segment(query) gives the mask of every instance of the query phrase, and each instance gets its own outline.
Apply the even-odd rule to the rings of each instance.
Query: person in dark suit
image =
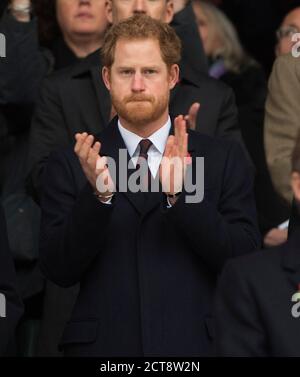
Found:
[[[45,283],[37,266],[38,252],[37,248],[39,228],[39,208],[25,190],[26,169],[31,121],[40,86],[44,77],[54,70],[59,70],[77,63],[101,47],[103,36],[108,25],[104,10],[106,0],[11,0],[6,2],[6,8],[0,18],[0,32],[6,36],[6,58],[0,60],[0,198],[5,211],[10,248],[15,262],[19,290],[25,306],[25,313],[18,329],[17,337],[23,349],[18,351],[23,355],[32,355],[35,348],[37,330],[42,314]],[[59,305],[59,298],[55,297],[55,305]],[[47,316],[53,312],[47,307]],[[22,333],[26,333],[26,339],[23,339]],[[68,303],[68,298],[64,297],[64,302]],[[51,337],[47,334],[48,343]]]
[[[99,50],[88,57],[79,65],[54,74],[44,81],[31,128],[30,146],[28,162],[29,172],[28,189],[38,202],[41,194],[41,178],[44,167],[50,153],[57,149],[74,144],[74,135],[78,132],[87,132],[93,134],[97,134],[107,126],[114,113],[112,107],[109,93],[103,82],[100,72],[102,66]],[[200,39],[195,37],[193,22],[193,11],[187,7],[175,20],[173,26],[176,31],[183,40],[183,57],[180,62],[181,72],[181,80],[172,91],[170,99],[170,112],[175,115],[182,114],[190,114],[191,124],[196,124],[197,131],[208,135],[240,140],[234,96],[230,88],[206,76]],[[51,285],[50,292],[47,288],[44,308],[45,318],[42,324],[41,331],[41,342],[38,348],[42,356],[55,355],[56,344],[54,339],[59,339],[66,320],[69,316],[78,291],[76,287],[63,290],[47,281],[47,286]],[[173,16],[172,1],[159,0],[155,2],[144,1],[138,2],[126,2],[127,13],[115,13],[108,2],[107,9],[113,22],[136,13],[144,13],[169,23]],[[187,35],[192,37],[191,43],[197,43],[199,48],[195,47],[194,64],[191,63],[192,53],[188,53],[189,49]],[[192,106],[196,102],[201,102],[201,109],[198,113],[196,121],[197,104]],[[120,1],[112,4],[120,7]]]
[[[179,74],[180,42],[173,29],[167,25],[144,15],[138,15],[112,26],[105,39],[103,47],[103,79],[110,92],[114,109],[118,115],[105,130],[94,138],[86,133],[78,133],[74,150],[68,149],[53,153],[48,162],[43,176],[42,217],[40,259],[41,268],[47,278],[59,286],[68,287],[80,282],[80,291],[70,320],[66,326],[60,344],[66,356],[202,356],[211,352],[211,306],[217,275],[228,258],[254,251],[259,245],[260,239],[257,227],[253,191],[253,171],[239,144],[233,141],[218,140],[187,129],[183,115],[170,120],[168,107],[170,91],[176,84]],[[159,183],[159,190],[133,190],[130,184],[138,172],[144,183],[142,166],[146,163],[148,174]],[[198,183],[195,194],[204,183],[204,198],[188,204],[187,176],[193,177]],[[200,172],[197,160],[201,155],[206,163],[200,185],[196,178]],[[125,162],[118,154],[123,150],[136,169],[119,166]],[[107,168],[109,157],[116,162],[116,172],[123,171],[114,177],[111,167]],[[123,190],[122,174],[127,170],[128,186]],[[169,170],[168,165],[175,156],[180,163]]]
[[[52,151],[71,144],[76,132],[97,133],[106,127],[113,115],[109,93],[106,88],[99,73],[102,68],[99,50],[74,67],[55,73],[44,81],[32,124],[28,162],[28,189],[38,202],[41,193],[40,188],[40,178],[45,162]],[[181,72],[180,82],[174,89],[170,100],[171,106],[171,111],[174,115],[181,114],[189,114],[193,119],[192,124],[199,132],[213,136],[219,136],[240,141],[241,137],[239,130],[234,96],[231,89],[225,85],[207,76],[201,63],[203,55],[195,56],[196,61],[200,68],[197,72],[190,64],[190,56],[180,62]],[[142,9],[138,8],[137,2],[128,2],[125,8],[121,6],[119,2],[108,2],[107,7],[108,18],[110,22],[116,22],[137,13],[148,14],[155,18],[170,22],[173,17],[172,1],[159,0],[155,3],[154,10],[147,2],[142,2]],[[175,30],[179,30],[180,35],[185,35],[184,30],[187,26],[187,21],[182,21],[182,17],[174,23]],[[191,105],[201,103],[201,111],[197,109]],[[201,45],[200,37],[197,43]],[[184,52],[189,48],[184,47]],[[198,47],[201,52],[202,47]]]
[[[15,352],[14,335],[17,325],[23,313],[23,305],[16,287],[17,285],[15,272],[12,257],[11,257],[8,243],[5,218],[2,207],[0,205],[0,356],[12,356],[11,352]]]
[[[296,227],[285,244],[267,251],[263,251],[228,262],[225,267],[219,282],[215,303],[215,332],[216,338],[215,349],[218,356],[269,357],[285,357],[300,356],[300,229]],[[300,138],[298,138],[292,157],[292,187],[295,198],[298,214],[300,199]]]
[[[89,67],[88,59],[85,63],[74,68],[71,77],[65,76],[64,72],[60,72],[45,80],[32,125],[30,142],[29,161],[28,165],[31,169],[28,184],[29,190],[37,200],[41,192],[40,181],[41,174],[49,153],[57,149],[71,145],[76,132],[98,133],[109,123],[112,111],[110,96],[99,74],[99,66]],[[202,76],[202,85],[195,85],[192,77],[182,75],[181,80],[172,91],[170,99],[170,111],[175,115],[188,113],[191,105],[196,102],[201,102],[201,108],[197,117],[196,130],[204,134],[239,140],[240,135],[237,123],[237,111],[235,107],[234,97],[231,89],[216,80],[212,80],[207,76]],[[92,55],[89,60],[95,59],[98,60],[98,55]]]

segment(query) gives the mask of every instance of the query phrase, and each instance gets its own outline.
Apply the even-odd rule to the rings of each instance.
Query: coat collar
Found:
[[[91,69],[96,68],[102,67],[101,56],[101,49],[96,50],[96,51],[85,58],[77,64],[73,66],[71,76],[73,78],[79,78],[89,73]]]
[[[107,126],[110,120],[111,110],[111,104],[110,95],[101,77],[102,73],[101,52],[98,50],[90,55],[79,63],[73,66],[69,74],[69,80],[67,80],[67,85],[69,85],[69,96],[71,99],[69,102],[69,106],[75,103],[79,106],[81,106],[81,112],[88,111],[90,112],[86,116],[90,123],[94,125],[100,123],[103,127]],[[91,126],[92,129],[97,129],[97,125],[96,127]],[[89,103],[92,99],[92,105]],[[94,104],[96,100],[96,107]]]

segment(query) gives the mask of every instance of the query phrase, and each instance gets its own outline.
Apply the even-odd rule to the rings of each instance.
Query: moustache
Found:
[[[155,101],[153,96],[145,96],[137,95],[134,95],[126,97],[125,96],[124,101],[125,103],[134,102],[142,102],[147,101],[153,103]]]

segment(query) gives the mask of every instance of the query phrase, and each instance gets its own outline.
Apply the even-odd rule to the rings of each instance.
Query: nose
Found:
[[[145,0],[135,0],[134,5],[133,13],[136,14],[145,14],[146,12],[146,4]]]
[[[90,5],[91,1],[92,0],[79,0],[79,5]]]
[[[145,90],[144,80],[141,74],[136,72],[132,79],[132,84],[131,86],[132,92],[141,92]]]

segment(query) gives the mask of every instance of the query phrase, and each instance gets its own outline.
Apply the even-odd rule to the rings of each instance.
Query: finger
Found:
[[[77,154],[79,154],[80,149],[81,151],[82,146],[86,139],[88,135],[87,133],[82,133],[84,134],[76,134],[75,137],[77,141],[74,149]]]
[[[105,156],[102,157],[98,156],[97,158],[96,165],[96,169],[98,173],[100,173],[106,169],[107,167],[107,157]]]
[[[189,115],[190,117],[194,117],[194,119],[197,115],[200,108],[200,103],[196,102],[194,103],[193,103],[189,110],[188,116]]]
[[[182,136],[184,139],[185,134],[187,131],[187,121],[183,116],[182,120],[182,124],[181,122],[182,126]]]
[[[182,141],[180,153],[181,155],[181,157],[185,157],[187,153],[186,148],[186,137],[187,133],[184,133],[182,137]]]
[[[92,148],[93,152],[93,154],[92,155],[95,161],[94,160],[95,165],[96,165],[99,155],[100,157],[100,153],[101,143],[100,142],[96,142],[96,144],[95,142]]]
[[[90,150],[94,140],[94,138],[92,135],[88,135],[88,136],[83,143],[79,151],[79,158],[83,160],[84,161],[86,161],[88,157],[89,153]]]
[[[184,153],[183,157],[184,159],[185,165],[188,165],[190,162],[190,158],[188,152],[188,133],[186,133],[184,139],[184,150],[183,154]]]
[[[85,137],[89,135],[85,132],[83,133],[76,133],[75,136],[76,141],[77,140]]]
[[[179,155],[179,149],[178,145],[174,144],[172,151],[172,153],[171,153],[173,158],[176,157],[180,156]]]
[[[180,116],[178,116],[175,118],[174,125],[174,135],[177,140],[178,137],[178,131],[180,123]]]
[[[96,165],[99,154],[100,144],[99,142],[96,142],[92,148],[90,148],[90,149],[87,161],[90,167],[94,170],[96,170]]]
[[[178,116],[174,118],[174,132],[178,124],[180,118],[178,117],[180,116]],[[174,133],[175,135],[175,132]]]
[[[189,128],[194,130],[196,127],[196,121],[199,109],[200,109],[200,103],[197,103],[197,102],[193,104],[192,105],[189,110],[188,115],[188,122]]]
[[[189,121],[189,115],[185,115],[184,118],[186,120],[187,128],[190,128]]]
[[[170,157],[172,152],[173,147],[175,142],[175,136],[171,135],[170,137],[169,135],[167,142],[165,150],[165,157]]]
[[[74,149],[75,153],[78,154],[81,148],[83,143],[88,135],[87,133],[81,133],[83,134],[78,133],[75,135],[76,143]]]
[[[180,157],[183,157],[184,155],[184,143],[186,131],[186,120],[182,117],[181,121],[180,122],[178,146],[179,147],[178,150]]]
[[[164,153],[164,157],[170,157],[171,152],[174,144],[174,139],[176,138],[172,135],[168,137]]]
[[[177,138],[178,128],[179,117],[176,117],[174,121],[174,134],[175,138]]]
[[[93,148],[94,152],[98,154],[100,153],[101,143],[98,141],[94,143]]]

